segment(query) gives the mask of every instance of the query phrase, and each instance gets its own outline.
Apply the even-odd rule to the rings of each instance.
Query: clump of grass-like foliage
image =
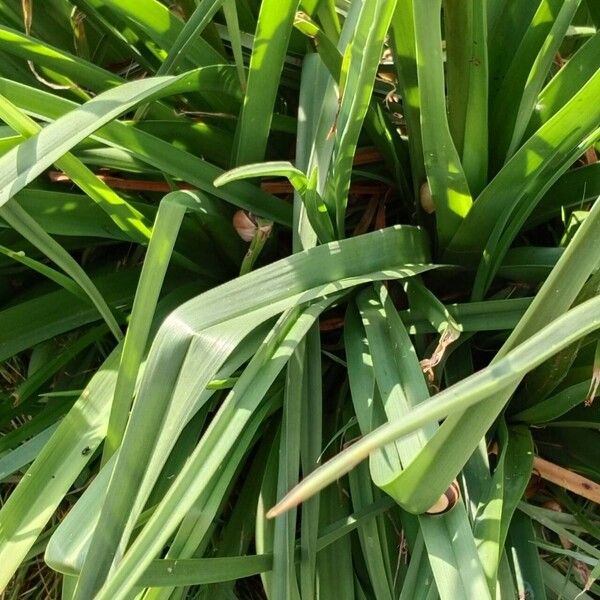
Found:
[[[271,600],[592,598],[600,596],[600,400],[600,201],[600,7],[595,0],[24,0],[0,2],[0,584],[4,598],[61,598],[65,600],[267,598]]]

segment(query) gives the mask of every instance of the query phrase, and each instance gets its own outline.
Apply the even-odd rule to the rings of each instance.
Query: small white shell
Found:
[[[458,482],[454,480],[443,495],[426,511],[426,514],[437,515],[445,513],[451,510],[459,501],[461,496],[460,489]]]
[[[257,225],[250,217],[246,211],[242,210],[235,211],[233,218],[233,226],[242,240],[249,242],[253,239],[257,230]]]
[[[421,185],[419,194],[420,198],[420,204],[423,209],[427,214],[431,214],[435,212],[435,206],[433,201],[430,187],[428,182],[426,181]]]

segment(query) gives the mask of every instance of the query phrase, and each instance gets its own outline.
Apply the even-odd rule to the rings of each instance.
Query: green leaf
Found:
[[[98,598],[121,598],[126,596],[143,570],[162,546],[180,520],[191,507],[199,492],[204,487],[208,474],[218,468],[227,453],[231,450],[248,419],[259,406],[262,399],[275,377],[285,365],[294,349],[318,315],[336,296],[317,302],[305,311],[294,309],[284,313],[248,366],[221,407],[210,428],[174,481],[166,497],[156,510],[111,575],[107,573],[111,561],[106,562],[115,550],[109,549],[108,555],[94,538],[82,570],[76,592],[76,598],[98,592]],[[101,515],[97,530],[103,536],[106,514],[114,522],[114,513],[108,511]],[[126,435],[123,448],[129,442]],[[118,459],[114,471],[120,467]],[[157,371],[149,370],[154,376]],[[141,391],[145,389],[143,381]],[[122,451],[119,458],[124,456]],[[102,585],[107,574],[106,582]]]
[[[121,230],[125,232],[134,240],[146,242],[150,235],[150,230],[142,214],[131,206],[90,171],[75,157],[71,153],[67,153],[56,161],[56,166],[63,171],[108,214]],[[29,138],[43,131],[41,127],[6,99],[0,99],[0,114],[5,121],[25,138]]]
[[[306,397],[302,387],[304,361],[306,349],[305,341],[303,339],[296,347],[288,362],[286,374],[282,421],[281,427],[277,481],[277,497],[283,496],[288,489],[297,483],[299,474],[300,460],[302,404]],[[273,540],[273,568],[271,577],[270,594],[274,597],[300,599],[294,554],[297,523],[297,512],[293,510],[275,520]]]
[[[30,468],[27,473],[0,511],[3,525],[0,535],[0,551],[3,567],[0,577],[0,587],[4,588],[70,488],[78,475],[91,458],[92,454],[104,437],[106,420],[114,388],[120,351],[119,346],[92,378],[83,394],[63,420]],[[94,398],[92,403],[87,398]]]
[[[521,207],[525,207],[525,219],[543,194],[566,169],[578,154],[584,152],[586,140],[594,137],[600,117],[600,109],[593,100],[600,92],[600,70],[585,85],[516,152],[499,173],[482,192],[453,238],[446,254],[446,259],[452,262],[454,256],[460,264],[476,262],[494,228],[504,228],[512,214]],[[495,248],[489,248],[493,258]],[[488,259],[484,264],[490,264]]]
[[[40,40],[30,38],[16,30],[0,25],[0,47],[4,51],[25,59],[31,60],[34,64],[49,68],[91,90],[99,92],[124,82],[120,77],[100,67],[50,45]]]
[[[168,55],[157,71],[155,75],[163,75],[172,73],[180,61],[185,58],[197,66],[201,66],[197,61],[195,57],[195,50],[194,46],[202,42],[201,33],[219,9],[224,0],[202,0],[198,4],[190,18],[188,19],[175,40],[170,46]],[[139,19],[140,8],[136,12],[136,20]]]
[[[512,155],[519,146],[536,103],[538,95],[545,81],[553,59],[580,4],[581,0],[566,0],[560,7],[560,11],[557,15],[545,41],[536,57],[524,87],[516,116],[514,129],[508,151],[508,156]]]
[[[303,369],[302,386],[302,410],[300,455],[301,461],[302,473],[308,474],[315,469],[320,461],[322,446],[322,415],[323,411],[320,333],[315,325],[307,334]],[[309,600],[315,596],[316,570],[316,562],[318,547],[318,533],[320,502],[317,497],[302,506],[300,541],[301,552],[300,569],[300,594],[302,599]]]
[[[73,294],[77,297],[86,301],[88,298],[81,288],[70,278],[41,262],[27,256],[24,251],[15,251],[0,245],[0,253],[24,265],[50,279]]]
[[[237,145],[233,162],[237,166],[262,160],[265,154],[277,92],[295,14],[299,0],[263,0],[260,5],[260,10],[249,69],[246,92],[236,132]]]
[[[526,137],[534,133],[537,129],[566,104],[589,79],[598,68],[600,48],[600,32],[594,35],[582,46],[547,84],[539,95],[528,128]]]
[[[197,196],[190,192],[177,191],[166,195],[160,203],[150,241],[140,276],[122,352],[107,432],[103,456],[104,462],[116,451],[122,440],[133,398],[138,373],[149,336],[150,328],[167,268],[169,264],[177,235],[187,207],[193,207],[197,200]]]
[[[216,188],[231,182],[249,178],[260,177],[286,177],[293,186],[296,191],[301,194],[305,193],[308,184],[308,180],[304,174],[290,163],[286,161],[273,161],[246,165],[228,171],[219,177],[214,182]]]
[[[218,189],[213,186],[213,182],[223,171],[211,164],[154,136],[137,129],[133,129],[117,121],[113,121],[96,133],[98,138],[112,146],[122,148],[132,155],[162,171],[193,184],[202,190],[220,197],[233,204],[284,224],[291,224],[291,208],[276,198],[259,190],[255,186],[242,182],[233,184],[226,189]],[[57,118],[78,107],[78,105],[49,94],[0,79],[0,91],[28,112],[50,119]],[[235,88],[239,88],[233,67],[218,67],[200,69],[176,79],[185,82],[189,76],[190,85],[195,86],[213,85],[221,92],[225,84],[232,81]]]
[[[535,106],[538,94],[543,85],[552,61],[581,0],[562,2],[555,0],[542,0],[523,39],[507,73],[502,86],[495,100],[492,113],[494,118],[491,134],[496,137],[493,149],[493,157],[498,167],[515,152],[518,147]]]
[[[501,448],[493,476],[490,481],[486,496],[481,499],[474,523],[473,531],[491,592],[495,594],[499,568],[505,542],[512,517],[529,481],[533,466],[533,441],[529,432],[524,427],[507,430],[505,423],[500,424]]]
[[[273,516],[303,501],[348,471],[376,450],[437,420],[456,414],[510,388],[526,373],[566,346],[600,327],[600,319],[593,316],[600,305],[600,299],[596,298],[574,308],[556,319],[549,325],[514,347],[490,366],[440,392],[428,400],[423,401],[409,412],[401,421],[391,422],[376,429],[326,463],[306,478],[283,499],[271,512]],[[430,507],[439,496],[437,492],[444,484],[432,491],[416,488],[422,498],[418,503],[409,507],[417,513]],[[452,472],[443,464],[443,473]],[[441,458],[436,454],[436,462]]]
[[[50,236],[14,201],[0,206],[0,214],[6,222],[47,256],[68,275],[79,286],[96,308],[98,312],[106,322],[116,339],[119,340],[123,337],[120,328],[110,308],[105,299],[89,277],[77,262],[71,256],[67,251]]]
[[[87,0],[91,6],[108,15],[116,15],[143,38],[147,38],[160,48],[168,51],[176,45],[176,50],[181,41],[179,37],[184,29],[184,25],[178,17],[166,6],[157,0],[140,0],[134,6],[124,0]],[[188,66],[205,66],[223,62],[222,56],[200,36],[196,34],[186,49]]]
[[[153,562],[151,566],[143,576],[141,582],[144,586],[153,587],[170,587],[176,585],[182,586],[187,585],[205,585],[216,582],[231,581],[265,572],[271,570],[273,559],[272,553],[263,555],[192,559],[167,559]]]
[[[393,600],[393,580],[391,571],[390,558],[386,552],[388,544],[383,534],[384,530],[377,521],[369,521],[359,528],[358,533],[364,558],[369,575],[370,582],[376,597],[385,600]],[[350,492],[354,510],[359,510],[365,506],[373,503],[374,494],[368,469],[365,465],[359,465],[349,474]]]
[[[238,15],[235,0],[224,0],[223,5],[223,10],[229,34],[239,79],[242,90],[246,90],[246,73],[242,48],[241,34],[238,19]]]
[[[549,189],[534,210],[527,223],[530,227],[544,222],[555,216],[560,215],[561,210],[578,208],[585,202],[600,196],[600,163],[596,163],[567,171]]]
[[[204,41],[201,35],[204,30],[223,3],[223,0],[205,0],[200,2],[171,45],[168,54],[156,72],[155,76],[170,74],[174,72],[179,64],[183,61],[200,66],[202,63],[194,61],[196,48],[193,47],[199,42],[203,43]],[[134,119],[138,120],[146,113],[147,107],[142,106],[137,109]]]
[[[583,591],[556,569],[551,566],[545,561],[541,561],[540,566],[544,583],[551,591],[560,596],[569,600],[590,600],[593,597]]]
[[[544,600],[546,596],[541,569],[543,563],[534,544],[535,535],[531,520],[518,510],[512,521],[507,542],[507,554],[512,567],[518,594],[525,596],[527,594]]]
[[[426,177],[422,144],[420,116],[420,96],[418,84],[415,37],[413,0],[397,0],[396,7],[391,24],[390,40],[395,56],[394,64],[397,74],[399,92],[402,99],[408,133],[408,141],[415,199],[418,198],[420,188]]]
[[[338,236],[343,237],[345,229],[345,214],[351,177],[352,163],[359,136],[368,108],[386,34],[390,24],[395,6],[395,0],[375,0],[365,3],[354,3],[359,11],[354,29],[352,42],[348,44],[344,54],[344,62],[348,62],[346,78],[340,77],[339,89],[340,97],[339,109],[333,128],[335,135],[330,176],[325,199],[327,206],[335,206],[336,217],[335,224]],[[346,72],[343,65],[342,73]]]
[[[372,356],[374,375],[386,417],[383,421],[402,421],[415,405],[428,396],[427,386],[418,360],[407,333],[382,285],[378,295],[367,289],[358,296],[358,303]],[[424,515],[418,519],[429,554],[432,569],[441,598],[465,597],[472,592],[483,598],[489,597],[483,570],[477,556],[476,546],[463,504],[459,501],[458,505],[447,514],[435,517]],[[372,478],[376,484],[397,500],[399,495],[396,481],[402,477],[401,472],[422,449],[435,431],[435,426],[431,425],[396,443],[395,448],[400,462],[390,460],[384,465],[381,455],[374,457],[371,463]],[[398,350],[392,353],[387,351],[390,347]]]
[[[366,266],[370,271],[375,261],[398,260],[398,240],[406,236],[407,248],[412,255],[416,248],[410,238],[421,233],[417,230],[400,228],[401,236],[383,236],[377,233],[330,245],[317,247],[256,271],[200,297],[197,301],[211,307],[208,311],[194,307],[194,302],[184,305],[166,321],[156,337],[146,365],[146,372],[151,374],[142,381],[139,393],[146,405],[135,404],[115,469],[111,485],[120,490],[118,494],[108,494],[97,530],[104,546],[95,541],[87,558],[89,571],[83,584],[92,586],[103,577],[125,529],[125,538],[130,534],[147,496],[173,442],[173,431],[179,429],[195,403],[196,394],[202,391],[226,357],[246,334],[258,325],[288,307],[333,293],[383,275],[370,274],[365,277],[360,271]],[[326,272],[313,272],[310,266],[319,256],[328,257],[336,283],[328,285]],[[390,244],[387,259],[384,244],[370,245],[375,238],[389,237]],[[151,470],[139,469],[135,478],[129,464],[152,464]],[[364,239],[371,250],[356,260]],[[204,367],[199,373],[196,361],[202,355]],[[348,276],[345,282],[338,277],[345,269]],[[173,389],[164,383],[168,381],[179,384]],[[197,329],[202,335],[191,336],[189,332]],[[239,379],[235,386],[248,385]],[[159,377],[160,385],[154,383],[154,377]],[[246,306],[239,301],[245,297]],[[171,402],[172,393],[178,397]],[[164,361],[163,352],[170,358]],[[138,440],[148,440],[144,445]],[[152,553],[144,552],[150,559]],[[154,406],[149,413],[147,406]],[[289,261],[291,268],[284,267]],[[118,506],[130,508],[125,511]],[[163,534],[168,529],[161,527]],[[111,527],[112,536],[107,535]]]
[[[593,212],[593,218],[587,219],[577,233],[512,333],[492,361],[492,366],[519,345],[523,345],[530,335],[538,332],[549,323],[556,323],[555,319],[571,306],[585,282],[597,264],[598,256],[594,240],[598,235],[596,229],[600,227],[600,203],[596,203]],[[434,439],[429,442],[429,448],[402,474],[404,491],[410,487],[409,480],[414,477],[412,484],[417,489],[419,480],[426,475],[431,482],[440,482],[438,490],[443,491],[444,484],[451,481],[450,474],[458,473],[480,440],[496,418],[514,391],[520,378],[504,387],[498,385],[494,398],[489,397],[471,411],[468,420],[463,413],[452,414],[441,426]],[[447,448],[452,443],[453,451],[445,454],[443,460],[437,459],[432,462],[433,457],[438,455],[434,449]],[[549,356],[556,354],[558,349]]]
[[[445,86],[440,23],[441,0],[432,2],[419,2],[414,5],[416,60],[419,84],[421,127],[424,160],[428,183],[435,208],[437,232],[439,244],[442,249],[448,245],[470,211],[472,200],[467,181],[451,135],[446,114]]]
[[[58,426],[55,424],[45,429],[7,454],[3,455],[0,459],[0,482],[17,471],[25,467],[34,460],[50,438]]]
[[[487,10],[486,3],[469,1],[444,0],[444,22],[447,58],[448,122],[457,151],[461,157],[461,161],[472,195],[477,196],[487,182],[488,145],[488,70]]]

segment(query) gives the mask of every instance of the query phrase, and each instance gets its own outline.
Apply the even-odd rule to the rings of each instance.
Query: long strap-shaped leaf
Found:
[[[379,294],[367,289],[358,296],[358,303],[372,356],[373,369],[385,415],[377,416],[374,409],[375,425],[387,421],[402,420],[416,404],[429,396],[424,376],[409,336],[383,286],[378,286]],[[483,570],[478,557],[470,526],[463,503],[459,502],[457,507],[448,514],[436,517],[424,515],[419,517],[419,522],[430,557],[430,561],[440,597],[445,600],[475,595],[479,598],[490,598]],[[401,465],[405,466],[426,447],[427,440],[435,433],[436,425],[432,424],[410,436],[397,441],[395,445]],[[402,466],[393,468],[389,463],[384,465],[381,455],[376,454],[370,462],[374,482],[393,497],[397,496],[396,482],[401,478]],[[396,348],[396,352],[389,352],[389,347]]]
[[[106,499],[108,487],[116,461],[118,451],[105,463],[92,483],[53,534],[46,549],[45,561],[54,569],[60,572],[79,574],[82,569],[100,513],[102,505]],[[259,327],[249,336],[231,353],[234,346],[228,345],[223,352],[230,355],[216,375],[217,379],[224,379],[243,366],[255,352],[263,340],[266,333],[265,327]],[[214,391],[209,384],[195,399],[194,405],[181,419],[178,431],[190,426],[192,419],[201,411],[205,417]],[[186,554],[188,550],[186,537],[182,536],[183,540],[178,539],[171,544],[169,555],[174,557],[181,556],[185,558],[193,555],[196,547]],[[174,454],[180,450],[181,437],[175,444],[176,433],[171,432],[168,448]],[[153,501],[152,497],[157,490],[156,484],[148,501],[152,505],[164,496],[164,488]],[[136,523],[136,528],[146,522],[148,517],[146,512]],[[151,480],[156,481],[156,465],[154,461],[150,466],[152,471]],[[186,457],[192,450],[196,440],[193,435],[193,441],[185,453]],[[214,477],[210,485],[221,486],[219,479]],[[200,506],[208,500],[206,496],[197,500]],[[195,515],[189,515],[189,522],[196,523]],[[212,487],[206,491],[210,497],[213,493]],[[230,484],[225,481],[225,489]],[[221,342],[228,342],[221,337]],[[177,554],[180,549],[184,554]]]
[[[540,93],[525,136],[527,138],[531,135],[568,102],[600,67],[600,30],[584,44],[579,49],[550,81]]]
[[[153,63],[146,48],[141,51],[136,46],[139,40],[130,28],[126,28],[123,19],[113,19],[108,15],[97,10],[98,3],[94,0],[73,0],[73,4],[99,29],[102,34],[107,36],[109,42],[117,48],[122,54],[149,71],[153,70]]]
[[[214,188],[213,181],[224,172],[217,167],[159,138],[138,129],[133,129],[118,121],[114,121],[96,132],[96,137],[105,143],[119,148],[162,171],[188,182],[231,203],[283,224],[291,224],[291,207],[252,185],[241,182],[221,189]],[[0,91],[23,110],[47,120],[57,119],[80,107],[75,103],[51,94],[5,79],[0,79]],[[190,89],[211,89],[232,95],[239,94],[239,84],[234,67],[217,66],[202,68],[183,76],[184,87]],[[118,89],[126,89],[125,85]]]
[[[578,315],[584,305],[587,309],[586,316],[591,322],[577,323],[572,317],[565,326],[561,316],[572,304],[583,285],[598,263],[599,253],[597,242],[600,231],[600,201],[598,201],[549,276],[523,317],[490,366],[433,397],[448,403],[448,417],[421,453],[401,474],[393,485],[396,492],[395,499],[413,512],[420,513],[432,506],[466,462],[508,400],[524,374],[543,362],[543,357],[551,356],[572,343],[597,327],[600,314],[593,311],[600,299],[596,299],[571,310],[567,315]],[[414,414],[416,422],[423,407],[419,406],[407,416],[408,421]],[[550,342],[550,347],[540,348],[541,337]],[[473,404],[477,404],[467,416],[463,409]],[[392,424],[381,429],[391,432]],[[506,355],[514,357],[510,362]],[[476,386],[481,378],[481,387]],[[543,337],[540,330],[547,333]]]
[[[564,0],[559,12],[545,41],[535,59],[526,81],[516,115],[514,126],[507,153],[508,158],[516,151],[520,144],[536,103],[538,94],[542,88],[555,55],[582,0]],[[503,129],[510,130],[505,119]],[[502,117],[506,119],[506,115]]]
[[[61,169],[106,212],[122,231],[126,232],[131,238],[137,241],[146,242],[150,236],[150,229],[143,215],[122,198],[103,181],[97,177],[77,158],[70,153],[66,154],[56,161],[56,166]],[[30,138],[42,131],[42,127],[25,114],[13,104],[5,98],[0,97],[0,115],[2,119],[25,138]]]
[[[135,297],[123,349],[111,411],[104,451],[104,460],[110,457],[121,443],[131,405],[139,369],[147,343],[153,316],[155,311],[162,285],[181,223],[187,207],[192,206],[196,200],[195,195],[190,192],[176,191],[165,196],[161,202],[156,218],[138,285],[138,290]]]
[[[0,253],[39,273],[45,277],[53,281],[60,286],[69,291],[75,296],[87,302],[88,298],[83,291],[71,278],[42,262],[32,258],[22,251],[15,251],[0,244]]]
[[[108,306],[87,275],[62,247],[57,243],[18,205],[10,204],[6,206],[0,206],[0,210],[6,221],[66,271],[85,291],[101,313],[116,336],[120,339],[120,330]],[[134,210],[107,186],[96,178],[80,161],[71,155],[66,155],[56,161],[60,166],[70,173],[73,178],[112,216],[122,229],[128,230],[133,225],[136,236],[144,239],[149,235],[149,231],[142,221],[141,214]],[[28,137],[34,135],[42,129],[5,98],[0,98],[0,113],[5,121],[20,133]]]
[[[169,50],[177,43],[179,34],[183,31],[185,26],[179,18],[166,6],[157,0],[138,0],[134,3],[124,0],[86,0],[89,4],[101,12],[116,15],[129,24],[133,29],[165,50]],[[187,65],[204,66],[223,62],[223,58],[202,36],[198,35],[192,37],[192,42],[188,50],[189,59]]]
[[[531,198],[523,197],[510,208],[495,225],[491,233],[484,249],[482,258],[478,267],[472,291],[472,298],[476,300],[484,297],[507,254],[511,246],[526,222],[528,217],[534,209],[543,192],[549,188],[552,181],[557,178],[555,173]],[[576,159],[582,152],[586,148],[593,144],[600,136],[600,127],[594,131],[574,149],[566,160],[562,157],[556,157],[562,165],[556,173],[561,173],[567,165]],[[551,160],[547,170],[550,170],[553,165]]]
[[[122,84],[124,80],[109,71],[47,44],[39,40],[35,40],[16,30],[0,25],[0,47],[4,52],[8,52],[31,61],[35,64],[50,68],[70,78],[74,81],[93,91],[101,91],[107,88]]]
[[[204,585],[212,583],[233,580],[272,570],[273,555],[269,553],[256,555],[226,556],[216,558],[166,559],[153,560],[138,583],[138,585],[163,589],[173,586]],[[317,540],[317,552],[322,550],[390,508],[392,500],[383,498],[365,507],[360,510],[329,525],[323,529]],[[77,571],[61,571],[65,574],[77,574]]]
[[[100,536],[93,540],[77,586],[75,598],[126,598],[138,578],[190,508],[206,484],[210,473],[217,471],[243,431],[250,417],[259,407],[263,397],[275,377],[285,365],[294,349],[320,314],[334,299],[335,295],[330,298],[324,298],[306,309],[293,308],[284,313],[242,375],[169,490],[149,521],[108,578],[102,568],[106,563],[106,555],[98,555],[97,548],[94,544]],[[104,523],[101,516],[99,530],[101,535]]]
[[[476,196],[483,188],[487,180],[488,154],[488,68],[487,45],[487,3],[476,0],[444,0],[444,18],[447,59],[448,116],[449,126],[458,152],[461,157],[465,174],[472,195]]]
[[[0,206],[78,143],[112,120],[140,102],[149,98],[183,92],[193,80],[189,73],[176,77],[160,77],[134,81],[104,92],[81,107],[74,110],[42,130],[38,134],[11,150],[0,158]]]
[[[263,0],[261,3],[248,75],[247,88],[236,134],[237,144],[234,160],[235,165],[240,165],[261,160],[264,158],[277,91],[289,39],[292,30],[296,9],[300,0]]]
[[[80,398],[62,421],[50,440],[45,446],[0,511],[2,526],[0,530],[0,553],[2,564],[0,571],[0,588],[4,589],[81,471],[89,461],[93,451],[104,439],[108,410],[114,390],[121,347],[118,346],[93,377]]]
[[[413,0],[397,0],[396,9],[392,19],[391,26],[390,39],[395,55],[394,65],[397,71],[398,79],[398,89],[403,101],[404,114],[408,133],[408,141],[411,167],[415,197],[418,197],[419,189],[426,179],[422,143],[420,116],[420,98],[417,73],[414,20]]]
[[[449,129],[446,113],[445,86],[440,22],[441,0],[432,0],[422,1],[415,0],[413,4],[415,29],[416,54],[421,114],[421,128],[425,166],[429,185],[435,209],[437,230],[440,246],[445,249],[472,206],[472,200],[467,181]]]
[[[540,59],[553,58],[552,47],[560,42],[564,34],[560,34],[561,20],[567,20],[566,27],[574,5],[578,4],[579,0],[543,0],[526,4],[537,9],[529,22],[512,26],[516,28],[525,25],[522,37],[518,38],[518,32],[514,32],[515,40],[508,45],[519,43],[513,54],[507,53],[500,59],[504,62],[511,60],[497,94],[492,95],[490,119],[490,149],[492,162],[496,172],[506,160],[513,135],[523,124],[518,125],[519,113],[527,112],[531,114],[536,96],[545,76]],[[522,16],[525,20],[529,15],[524,14],[531,9],[525,8]],[[525,114],[525,122],[530,119]],[[556,32],[551,31],[558,25]],[[496,50],[502,45],[497,43]],[[567,19],[560,19],[561,14]]]
[[[112,87],[120,85],[126,81],[112,72],[72,54],[16,30],[0,25],[0,46],[5,52],[32,62],[34,65],[46,67],[70,79],[77,84],[95,92],[100,92]],[[152,108],[152,117],[168,119],[173,117],[173,112],[169,107],[156,103]],[[88,98],[85,94],[78,90],[81,97]]]
[[[418,265],[426,257],[424,250],[426,242],[420,231],[412,228],[397,227],[342,242],[314,248],[273,264],[207,293],[195,302],[185,304],[166,321],[155,342],[145,370],[153,375],[141,384],[139,396],[144,401],[136,403],[109,489],[118,489],[119,493],[109,493],[104,509],[107,518],[100,521],[101,542],[92,545],[92,551],[100,556],[96,562],[89,554],[90,568],[96,570],[101,561],[109,568],[124,530],[129,535],[153,483],[152,476],[144,478],[143,465],[154,459],[152,474],[160,468],[173,443],[173,435],[185,420],[197,396],[241,338],[256,325],[290,306],[370,280],[394,275],[394,270],[377,273],[379,267],[405,261]],[[405,269],[406,276],[422,269],[416,266]],[[166,382],[180,382],[174,392]],[[312,267],[316,262],[324,267],[316,272]],[[198,370],[198,361],[204,361],[204,369]],[[139,470],[132,471],[132,464],[137,464]],[[401,276],[402,269],[395,274]]]
[[[0,555],[9,552],[3,559],[5,568],[0,576],[0,587],[4,586],[4,575],[9,578],[30,547],[79,472],[89,459],[89,454],[100,444],[106,433],[111,402],[117,381],[117,366],[122,348],[118,347],[90,383],[83,394],[31,468],[29,474],[2,509],[2,520],[5,526],[0,533]],[[167,222],[159,225],[156,238],[152,238],[148,256],[153,264],[146,266],[146,274],[140,281],[138,303],[133,331],[128,336],[128,348],[143,351],[156,305],[156,299],[162,284],[170,255],[169,240],[172,248],[174,237],[166,241],[162,229],[172,227],[167,209]],[[140,357],[134,353],[123,359],[125,366],[118,369],[120,377],[118,403],[115,412],[118,419],[127,408],[123,399],[127,395],[132,377],[135,384]],[[180,210],[174,211],[180,214],[190,197],[189,192],[176,192],[167,198],[167,207],[174,200]],[[66,456],[80,456],[61,467],[56,464],[57,458],[55,454],[56,449]],[[156,255],[166,253],[165,262],[159,270],[154,260]],[[22,526],[27,527],[27,535],[18,535]],[[39,502],[44,502],[45,510],[40,510]],[[19,502],[21,496],[28,497],[27,501]],[[160,213],[161,218],[165,217],[163,209]],[[147,269],[154,269],[150,276]],[[140,309],[145,313],[139,317]],[[22,521],[20,516],[25,516],[26,520]],[[36,514],[35,520],[29,515]]]
[[[256,441],[257,433],[267,417],[281,406],[281,389],[275,384],[256,411],[251,416],[222,465],[205,484],[198,498],[183,520],[169,547],[166,560],[190,559],[205,552],[210,543],[214,522],[231,492],[232,483],[239,475],[248,451]],[[144,596],[144,600],[169,600],[174,590],[171,586],[155,590],[148,590]],[[254,485],[258,486],[259,474],[255,473],[248,473],[247,485],[244,486],[243,493]],[[243,551],[238,543],[227,551],[219,549],[219,555],[225,556],[229,553]],[[242,521],[244,528],[248,522],[248,508],[246,505]],[[259,376],[263,381],[273,376],[266,370]],[[257,467],[262,476],[262,469]],[[249,481],[253,475],[255,480]],[[255,380],[258,385],[262,382]],[[226,543],[223,539],[221,545]],[[264,436],[269,441],[269,436]]]
[[[479,196],[449,245],[446,255],[447,260],[464,264],[477,262],[493,229],[501,219],[507,220],[514,206],[520,203],[536,202],[539,197],[564,171],[572,162],[572,154],[598,127],[600,120],[600,104],[595,99],[600,96],[600,69],[580,90],[519,149]]]
[[[526,374],[556,353],[586,335],[600,328],[600,298],[597,297],[569,311],[517,346],[494,364],[468,377],[418,405],[402,421],[389,423],[376,429],[326,463],[306,478],[270,511],[270,516],[274,516],[302,502],[336,480],[378,449],[431,423],[473,407],[482,406],[495,395],[512,386]],[[428,508],[432,504],[420,503],[409,507],[418,513]],[[434,456],[439,461],[439,453]]]
[[[14,200],[0,207],[0,216],[15,230],[47,256],[67,274],[84,292],[96,308],[98,312],[106,322],[116,339],[119,340],[123,337],[120,328],[111,310],[103,296],[85,271],[69,253],[58,243],[23,209]]]
[[[327,191],[330,197],[326,202],[336,208],[336,224],[338,235],[343,237],[345,224],[345,212],[350,184],[353,157],[371,97],[376,73],[381,57],[382,49],[396,4],[395,0],[373,0],[369,2],[355,1],[360,7],[355,27],[342,64],[342,72],[340,78],[340,107],[334,127],[336,131],[335,143],[333,151],[331,179]]]
[[[492,593],[496,590],[498,571],[510,523],[517,505],[522,497],[531,475],[533,463],[533,438],[526,427],[508,429],[502,420],[500,428],[501,451],[492,477],[489,482],[485,495],[481,498],[473,526],[473,532]]]
[[[176,39],[169,49],[169,54],[156,73],[156,75],[162,75],[172,73],[177,65],[185,56],[187,51],[200,36],[202,32],[219,9],[224,0],[202,0],[197,6],[193,13],[179,33]]]
[[[304,472],[310,472],[316,464],[321,451],[322,398],[320,333],[316,323],[304,339],[297,346],[287,366],[283,402],[283,418],[280,436],[280,445],[276,495],[281,498],[290,487],[298,482],[301,458],[304,465]],[[301,534],[304,551],[301,555],[300,574],[301,585],[299,589],[295,561],[295,545],[297,525],[297,512],[292,511],[271,523],[258,516],[258,521],[263,523],[262,531],[265,538],[271,529],[274,560],[267,593],[273,597],[304,598],[310,600],[314,597],[316,584],[316,539],[318,531],[319,509],[319,499],[315,498],[312,502],[304,506],[301,524]],[[296,154],[300,169],[306,169],[314,136],[314,124],[319,115],[313,113],[316,107],[312,97],[318,90],[313,84],[322,66],[317,56],[313,55],[306,58],[304,63],[301,84]],[[296,185],[296,192],[294,196],[294,252],[314,247],[315,239],[304,208],[301,186]]]
[[[453,475],[457,474],[507,402],[520,380],[517,380],[472,410],[468,416],[462,413],[453,414],[443,423],[435,437],[429,442],[428,447],[401,475],[403,490],[418,505],[426,507],[430,499],[436,499],[427,493],[436,488],[437,482],[441,484],[438,489],[441,493],[444,489],[444,481],[449,485]],[[581,227],[511,335],[492,362],[500,360],[507,353],[561,314],[570,307],[587,279],[597,265],[600,254],[597,241],[600,231],[600,202],[596,202],[594,209]],[[422,485],[424,478],[432,482],[431,486]],[[432,456],[441,456],[432,465]]]
[[[199,3],[191,16],[186,22],[184,26],[171,46],[168,55],[155,74],[157,76],[170,74],[174,72],[177,66],[182,60],[186,58],[186,53],[193,44],[195,40],[201,36],[202,32],[206,27],[212,18],[222,5],[223,0],[205,0]],[[138,107],[134,118],[138,120],[144,115],[147,109],[147,105]]]

